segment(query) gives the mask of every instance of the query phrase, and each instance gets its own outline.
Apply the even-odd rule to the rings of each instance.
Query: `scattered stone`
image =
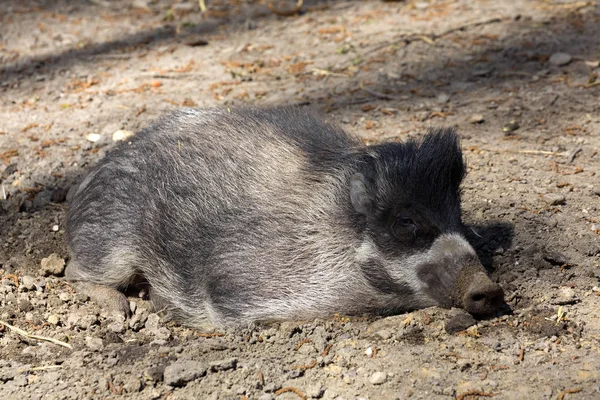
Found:
[[[380,385],[386,382],[388,377],[386,372],[385,372],[377,371],[379,372],[375,372],[369,379],[369,382],[374,385]]]
[[[580,299],[576,297],[575,290],[569,287],[561,287],[557,298],[552,301],[552,304],[559,305],[565,305],[574,304],[580,301]]]
[[[198,34],[189,34],[182,39],[182,41],[185,45],[193,47],[201,46],[205,46],[208,45],[208,41]]]
[[[168,328],[164,327],[162,327],[151,331],[157,339],[164,340],[168,340],[171,336],[171,332]]]
[[[86,140],[88,140],[90,142],[94,143],[100,140],[101,139],[101,135],[99,134],[94,133],[86,135]]]
[[[558,52],[553,54],[552,54],[549,60],[550,64],[557,66],[563,66],[569,64],[572,60],[572,56],[568,53],[562,52]]]
[[[41,266],[40,271],[41,275],[46,276],[52,275],[59,276],[63,274],[65,267],[65,262],[63,258],[59,257],[57,253],[53,253],[48,257],[41,259]]]
[[[494,66],[483,65],[482,66],[478,66],[474,69],[473,74],[474,76],[479,77],[484,77],[489,76],[494,70]]]
[[[564,204],[565,200],[565,196],[559,193],[548,193],[543,196],[543,200],[550,205],[559,205]]]
[[[318,383],[315,383],[309,386],[308,386],[305,393],[308,397],[313,398],[317,398],[317,399],[322,397],[325,391],[325,389],[322,384]]]
[[[28,299],[26,299],[22,298],[24,299],[19,299],[17,303],[19,311],[24,312],[32,311],[33,307],[31,303]]]
[[[151,330],[155,330],[159,328],[160,324],[160,316],[154,313],[147,315],[147,319],[145,325],[146,329]]]
[[[104,336],[103,340],[105,345],[107,345],[113,343],[117,343],[119,344],[124,342],[122,338],[116,333],[111,331],[107,331]]]
[[[518,129],[519,129],[520,125],[518,121],[516,120],[512,120],[503,126],[503,132],[504,132],[506,136],[508,136],[512,135],[512,133]]]
[[[190,360],[184,360],[182,361],[178,361],[166,367],[164,371],[164,380],[167,385],[178,387],[185,386],[187,383],[205,375],[207,371],[207,369],[205,365],[199,362]]]
[[[474,114],[470,117],[469,122],[472,124],[479,124],[484,122],[485,120],[483,115],[479,114]]]
[[[584,63],[589,67],[594,69],[599,67],[600,65],[600,61],[598,60],[589,60]]]
[[[211,362],[209,365],[210,365],[210,369],[212,372],[223,371],[233,369],[235,369],[237,365],[237,359],[235,358],[231,358],[229,359],[219,360]]]
[[[57,325],[59,322],[59,317],[57,315],[53,314],[51,314],[47,319],[48,323],[52,324],[53,325]]]
[[[64,293],[60,293],[58,297],[60,297],[58,298],[64,302],[67,302],[71,300],[71,297],[69,293],[63,292]]]
[[[98,320],[96,315],[86,313],[82,311],[76,311],[68,314],[67,322],[67,326],[71,328],[76,327],[86,330],[90,329],[91,326],[97,323]]]
[[[109,330],[115,333],[123,333],[125,329],[125,325],[124,322],[120,321],[116,321],[116,322],[111,323],[108,327]]]
[[[134,135],[134,132],[126,130],[116,130],[112,135],[112,140],[116,142],[117,141],[122,141],[131,137]]]
[[[140,380],[140,379],[135,376],[130,375],[126,375],[128,376],[123,377],[123,388],[126,393],[135,393],[139,392],[142,388],[142,384]]]
[[[150,367],[145,370],[143,375],[145,380],[155,382],[159,382],[163,380],[163,375],[165,370],[165,366],[164,365],[160,365],[158,366]]]
[[[373,348],[372,347],[368,347],[365,352],[365,355],[368,357],[372,357],[374,352]]]
[[[393,331],[390,329],[382,329],[375,332],[375,336],[383,340],[386,340],[391,338],[393,334]]]
[[[445,331],[449,334],[454,334],[461,331],[465,330],[476,323],[475,319],[469,314],[461,311],[446,321],[445,326]]]
[[[21,387],[27,386],[28,382],[27,378],[25,375],[21,374],[19,375],[17,375],[13,380],[13,382],[16,386]]]
[[[90,299],[88,295],[80,292],[79,292],[75,294],[74,299],[75,302],[82,303],[86,302]]]
[[[438,102],[438,103],[443,104],[448,102],[450,98],[450,95],[442,92],[443,93],[438,94],[436,98]]]
[[[148,316],[145,312],[136,312],[131,319],[129,324],[131,329],[135,330],[135,331],[139,330],[143,328]],[[137,307],[137,311],[141,310]]]
[[[90,350],[95,351],[99,351],[103,349],[103,343],[102,339],[95,337],[87,336],[85,339],[86,345]]]
[[[33,277],[28,275],[24,275],[21,279],[21,285],[20,287],[25,290],[29,290],[30,291],[35,289],[36,287],[36,279]]]

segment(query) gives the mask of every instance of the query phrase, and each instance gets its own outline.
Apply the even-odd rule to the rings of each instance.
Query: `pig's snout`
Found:
[[[504,293],[501,287],[490,280],[488,276],[483,272],[477,272],[473,275],[472,280],[463,296],[463,305],[466,311],[474,315],[488,315],[493,313],[499,309],[504,303]]]

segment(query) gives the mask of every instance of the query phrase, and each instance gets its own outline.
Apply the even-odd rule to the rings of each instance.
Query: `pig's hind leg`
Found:
[[[130,267],[120,271],[119,266],[108,266],[108,268],[100,268],[90,269],[76,260],[71,260],[66,268],[65,277],[76,289],[79,292],[87,295],[102,308],[119,313],[126,317],[130,316],[130,307],[128,299],[122,291],[134,280],[135,274],[130,273]]]

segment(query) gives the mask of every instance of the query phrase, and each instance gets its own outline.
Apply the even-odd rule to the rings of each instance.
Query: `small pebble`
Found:
[[[118,321],[110,324],[108,327],[109,330],[116,333],[122,333],[125,329],[125,327],[124,322]]]
[[[86,135],[86,140],[87,140],[93,143],[99,141],[101,138],[101,136],[102,135],[93,133],[91,134]]]
[[[512,120],[505,124],[503,128],[503,133],[504,131],[505,135],[510,135],[520,127],[520,125],[518,121],[516,120]]]
[[[27,312],[32,310],[34,308],[33,307],[30,301],[26,299],[23,298],[18,300],[18,307],[21,312]]]
[[[85,338],[86,346],[91,350],[100,350],[103,348],[103,344],[102,339],[95,337],[88,336]]]
[[[392,337],[393,333],[391,329],[381,329],[375,333],[375,337],[376,336],[381,339],[384,340],[390,339]]]
[[[61,275],[64,271],[65,267],[65,261],[55,253],[53,253],[48,257],[41,259],[41,264],[40,273],[44,276],[53,275],[57,276]]]
[[[180,387],[186,385],[187,383],[205,375],[207,371],[207,369],[205,365],[199,362],[190,360],[180,360],[166,367],[164,371],[164,380],[167,385]]]
[[[214,372],[235,369],[237,365],[237,359],[235,358],[231,358],[229,359],[214,361],[209,364],[210,366],[210,370]]]
[[[59,230],[59,226],[57,225],[53,225],[52,227],[52,231],[57,232]]]
[[[557,193],[548,193],[543,196],[544,201],[546,202],[550,205],[560,205],[564,203],[565,201],[565,196],[561,194]]]
[[[197,34],[190,34],[183,38],[183,43],[188,46],[194,47],[199,46],[204,46],[208,45],[208,41],[201,36]]]
[[[439,95],[438,93],[436,100],[437,98],[438,103],[439,103],[443,104],[448,102],[451,96],[446,93],[440,93]]]
[[[51,314],[47,319],[48,323],[52,324],[53,325],[57,325],[59,321],[59,317],[57,315],[53,314]]]
[[[470,117],[469,122],[472,124],[476,124],[483,123],[485,120],[482,114],[474,114]]]
[[[599,67],[600,65],[600,61],[598,60],[589,60],[584,63],[589,67],[594,69]]]
[[[112,138],[113,141],[122,141],[131,137],[134,135],[134,132],[126,130],[118,130],[113,133]]]
[[[454,334],[461,331],[465,330],[471,326],[476,324],[475,319],[469,314],[465,312],[461,312],[456,315],[450,318],[445,324],[445,331],[449,334]]]
[[[369,382],[374,385],[380,385],[386,382],[387,380],[387,373],[379,371],[377,372],[376,372],[369,378]]]
[[[33,276],[26,275],[22,277],[21,286],[22,289],[30,290],[34,290],[36,286],[36,280]]]
[[[561,66],[569,64],[572,60],[572,56],[570,54],[562,52],[559,52],[552,54],[549,60],[549,62],[553,65],[557,66]]]

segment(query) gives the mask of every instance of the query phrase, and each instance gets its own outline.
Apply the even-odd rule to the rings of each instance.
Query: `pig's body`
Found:
[[[150,283],[152,300],[188,325],[199,326],[207,322],[218,325],[243,324],[259,320],[305,319],[337,313],[393,312],[435,305],[470,307],[463,300],[476,276],[487,285],[485,303],[470,312],[485,313],[492,311],[502,291],[487,279],[470,245],[462,238],[458,189],[464,170],[455,135],[448,132],[433,133],[420,148],[417,144],[391,144],[366,148],[339,129],[296,109],[257,110],[253,109],[229,110],[185,110],[171,114],[113,151],[87,176],[75,193],[67,219],[68,241],[73,254],[66,276],[107,306],[127,310],[127,301],[120,291],[141,278]]]

